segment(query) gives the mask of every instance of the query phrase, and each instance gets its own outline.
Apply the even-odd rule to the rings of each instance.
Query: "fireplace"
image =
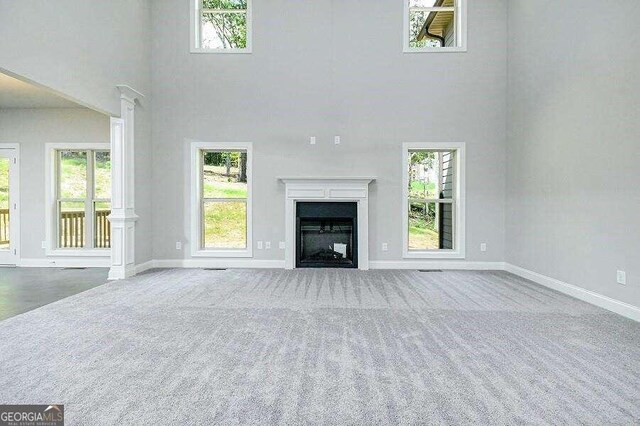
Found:
[[[363,270],[369,269],[368,210],[369,184],[376,179],[372,177],[278,177],[285,187],[285,269],[310,267],[357,268]]]
[[[296,207],[296,268],[358,268],[358,263],[357,206],[357,202],[297,202]]]

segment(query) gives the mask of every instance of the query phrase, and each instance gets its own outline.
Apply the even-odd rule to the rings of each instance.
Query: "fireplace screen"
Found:
[[[357,232],[356,228],[357,212],[357,203],[297,203],[297,252],[296,267],[357,267]]]

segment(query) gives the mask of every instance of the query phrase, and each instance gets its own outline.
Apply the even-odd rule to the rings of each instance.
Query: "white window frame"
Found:
[[[201,23],[200,8],[201,0],[190,0],[190,52],[195,53],[248,54],[252,53],[252,0],[247,0],[247,7],[246,11],[247,21],[247,29],[246,40],[247,44],[245,48],[232,48],[228,49],[218,48],[214,49],[201,47],[200,37],[201,27]]]
[[[59,248],[57,238],[58,234],[57,199],[58,194],[57,163],[57,152],[66,150],[79,151],[84,151],[88,150],[97,151],[111,151],[111,147],[109,143],[47,143],[45,147],[45,231],[46,245],[45,252],[46,256],[64,256],[97,257],[109,258],[111,253],[111,248],[93,248],[89,247],[77,248]],[[88,174],[94,172],[87,169]],[[91,239],[93,239],[93,233],[91,230]],[[90,240],[85,238],[85,243]]]
[[[418,48],[410,47],[409,42],[409,26],[410,22],[409,5],[409,0],[400,0],[404,2],[403,33],[403,53],[442,53],[463,52],[467,52],[467,0],[455,0],[454,13],[454,17],[456,20],[456,40],[459,40],[458,46],[448,47],[430,47]],[[428,10],[431,9],[438,10],[442,8],[423,8]]]
[[[191,240],[191,257],[211,257],[242,258],[253,257],[252,232],[252,202],[253,194],[252,187],[253,165],[252,142],[207,142],[195,141],[191,142],[190,157],[191,179],[190,190],[191,194],[190,213],[191,224],[190,228]],[[205,248],[201,247],[202,226],[201,217],[201,196],[202,192],[201,185],[201,152],[209,150],[244,150],[247,154],[247,197],[246,201],[247,221],[246,249],[225,249]]]
[[[465,150],[466,144],[462,142],[455,142],[433,143],[423,142],[425,143],[404,143],[402,159],[403,189],[402,208],[403,244],[403,258],[432,259],[465,259],[465,156]],[[454,209],[455,213],[454,230],[454,249],[425,250],[421,251],[409,250],[408,244],[409,230],[409,189],[409,177],[408,168],[409,154],[410,150],[425,150],[456,151],[455,174]]]

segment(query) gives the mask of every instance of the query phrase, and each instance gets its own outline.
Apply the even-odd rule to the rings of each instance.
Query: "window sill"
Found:
[[[110,249],[57,249],[53,250],[46,250],[46,257],[95,257],[110,258],[111,253]]]
[[[251,48],[237,49],[218,49],[196,48],[191,48],[189,53],[200,54],[251,54],[252,52]]]
[[[403,47],[403,53],[467,53],[467,47],[456,47],[434,48],[415,48]]]
[[[465,254],[460,251],[405,251],[403,254],[403,258],[410,259],[465,259]]]
[[[240,250],[214,250],[212,249],[208,250],[205,249],[201,250],[197,250],[190,255],[193,257],[200,257],[223,258],[248,258],[253,257],[252,251],[248,249]]]

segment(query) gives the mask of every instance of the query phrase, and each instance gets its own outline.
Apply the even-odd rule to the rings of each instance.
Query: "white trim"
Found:
[[[109,258],[111,253],[110,249],[78,249],[71,248],[67,249],[46,249],[46,256],[57,257],[96,257]]]
[[[11,210],[11,203],[15,206],[13,213],[10,213],[10,244],[9,251],[14,250],[13,255],[9,254],[11,261],[8,265],[18,264],[20,260],[21,238],[21,228],[20,224],[21,214],[20,187],[20,170],[21,166],[20,151],[20,145],[17,143],[0,143],[0,149],[6,149],[11,151],[15,160],[13,165],[10,165],[9,171],[10,175],[9,192],[10,196],[9,201],[10,201],[9,210]],[[6,265],[1,259],[0,264]]]
[[[565,282],[552,278],[524,268],[513,265],[506,262],[504,270],[513,274],[532,281],[543,286],[547,287],[596,306],[600,307],[633,320],[640,322],[640,307],[635,306]]]
[[[458,32],[456,36],[457,41],[457,46],[453,47],[436,47],[414,48],[409,47],[409,0],[401,0],[404,4],[403,10],[404,14],[403,19],[403,53],[456,53],[467,52],[467,4],[466,0],[456,0],[457,4],[456,6],[455,19],[458,20],[456,28]]]
[[[466,237],[465,226],[466,220],[465,211],[466,189],[466,144],[462,142],[443,142],[435,143],[423,142],[421,143],[403,143],[402,162],[402,214],[403,258],[408,259],[464,259],[466,250]],[[455,250],[409,251],[408,246],[408,187],[409,183],[407,166],[408,162],[408,151],[415,150],[456,150],[455,191],[455,222],[454,233],[455,239],[454,244]]]
[[[139,274],[148,270],[156,267],[155,264],[155,260],[150,260],[143,263],[135,265],[135,275]]]
[[[453,270],[504,270],[504,262],[493,262],[465,261],[453,260],[449,261],[445,260],[401,260],[397,261],[370,261],[370,269],[382,269],[407,270],[430,269]]]
[[[227,268],[231,269],[238,268],[259,268],[280,269],[284,269],[284,260],[269,260],[247,259],[202,259],[166,259],[153,261],[153,268]]]
[[[252,53],[252,29],[253,25],[252,14],[252,0],[247,0],[247,6],[246,13],[247,21],[246,48],[234,48],[226,49],[220,48],[216,49],[204,48],[200,47],[200,22],[199,5],[202,0],[190,0],[190,53],[203,54],[248,54]]]
[[[191,257],[201,257],[244,258],[253,257],[252,201],[253,197],[253,144],[249,142],[214,142],[190,141],[189,169],[191,173],[190,190],[190,199],[189,212],[184,216],[190,218],[190,239]],[[247,196],[246,200],[247,222],[246,249],[204,249],[200,247],[201,224],[200,217],[200,154],[202,150],[242,150],[247,152]]]
[[[86,258],[79,257],[75,258],[57,258],[51,259],[23,258],[19,260],[18,267],[92,267],[107,268],[110,266],[110,262],[109,258]]]
[[[71,257],[75,256],[80,257],[102,257],[109,258],[111,253],[110,249],[77,248],[65,249],[61,249],[57,247],[57,221],[55,203],[57,202],[56,185],[56,162],[55,155],[58,150],[105,150],[110,151],[110,143],[45,143],[45,239],[46,243],[45,254],[48,257]]]

